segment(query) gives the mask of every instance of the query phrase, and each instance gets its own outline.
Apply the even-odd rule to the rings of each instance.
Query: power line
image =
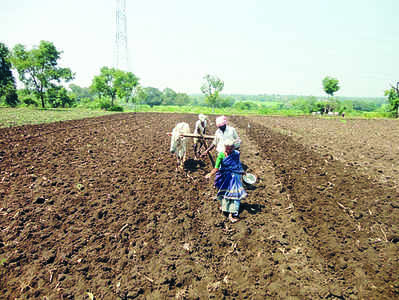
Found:
[[[126,4],[126,0],[116,0],[116,10],[115,8],[116,16],[116,27],[115,38],[114,67],[121,70],[128,71],[129,67],[128,51],[127,40],[127,25]]]

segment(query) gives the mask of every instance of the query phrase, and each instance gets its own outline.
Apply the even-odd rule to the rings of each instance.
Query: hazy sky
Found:
[[[399,0],[239,0],[140,0],[127,0],[127,23],[130,69],[139,78],[142,85],[163,89],[168,86],[178,92],[199,93],[203,75],[209,74],[217,75],[226,83],[222,93],[323,95],[321,80],[327,75],[335,77],[340,81],[341,89],[337,95],[348,96],[383,96],[384,90],[399,79]],[[61,65],[69,67],[76,73],[75,84],[89,86],[94,75],[98,74],[102,66],[113,66],[115,31],[114,0],[0,0],[0,40],[10,48],[19,42],[30,48],[44,40],[53,42],[57,49],[63,51]]]

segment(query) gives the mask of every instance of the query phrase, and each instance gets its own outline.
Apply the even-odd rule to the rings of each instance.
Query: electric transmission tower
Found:
[[[126,4],[126,0],[116,0],[116,33],[115,38],[114,61],[114,67],[121,70],[128,71],[129,67],[128,51],[127,40],[127,27]]]

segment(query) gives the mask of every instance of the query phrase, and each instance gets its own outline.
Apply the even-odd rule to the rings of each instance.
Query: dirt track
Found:
[[[337,149],[328,147],[322,137],[301,132],[301,139],[285,134],[308,121],[277,130],[279,122],[272,118],[252,118],[236,117],[231,119],[244,142],[241,156],[243,163],[260,178],[255,188],[248,190],[249,197],[242,203],[241,221],[232,225],[218,211],[212,184],[203,178],[211,166],[190,160],[186,163],[187,174],[174,172],[175,162],[168,152],[169,140],[165,133],[181,120],[189,121],[192,130],[196,116],[172,114],[122,114],[112,116],[61,123],[0,130],[0,262],[0,295],[8,299],[33,297],[55,299],[81,299],[91,292],[98,299],[169,298],[248,298],[257,299],[271,298],[388,299],[399,298],[398,226],[399,203],[395,169],[377,157],[381,154],[398,161],[399,153],[390,151],[387,142],[397,135],[395,127],[388,124],[379,143],[372,146],[378,156],[366,155],[361,157],[365,165],[354,164],[355,156],[363,138],[353,138],[345,152],[351,154],[338,156]],[[387,176],[371,176],[373,169],[363,167],[375,165]],[[318,129],[327,123],[317,123]],[[334,123],[326,126],[334,129]],[[288,119],[281,124],[290,124]]]

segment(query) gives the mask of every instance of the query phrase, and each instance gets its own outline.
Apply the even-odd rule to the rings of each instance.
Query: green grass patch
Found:
[[[35,124],[49,123],[54,122],[72,120],[101,116],[116,113],[106,111],[75,108],[65,109],[44,109],[22,108],[0,108],[0,127],[8,127]]]
[[[266,106],[264,105],[256,109],[245,110],[232,107],[226,108],[217,108],[213,109],[205,106],[168,106],[164,105],[151,107],[148,105],[137,105],[135,108],[132,104],[124,105],[125,112],[154,112],[177,113],[192,113],[197,114],[201,113],[209,115],[258,115],[281,116],[312,116],[312,115],[301,110],[291,109],[279,109],[277,105]],[[363,119],[386,118],[390,118],[391,114],[387,112],[370,112],[353,111],[349,112],[345,112],[345,118],[358,118]],[[318,115],[319,118],[334,119],[341,119],[341,116]]]
[[[389,112],[364,112],[362,117],[369,119],[380,118],[391,118],[392,116],[393,115]]]
[[[56,109],[37,109],[24,107],[14,108],[10,108],[0,107],[0,127],[8,127],[35,124],[49,123],[54,122],[81,119],[106,115],[117,113],[103,110],[82,108]],[[130,104],[128,105],[122,105],[126,112],[154,112],[177,113],[190,113],[197,114],[201,113],[209,115],[247,115],[292,116],[311,116],[299,110],[280,110],[273,107],[267,107],[263,106],[258,109],[245,110],[234,108],[217,108],[213,109],[205,106],[158,106],[140,105],[134,106]],[[344,118],[364,118],[368,119],[381,118],[389,118],[391,115],[385,112],[360,112],[355,111],[346,113]],[[340,117],[320,116],[323,118],[342,118]]]
[[[168,106],[164,105],[151,107],[148,105],[137,105],[135,108],[132,104],[128,106],[124,106],[125,112],[153,112],[176,113],[190,113],[197,114],[201,113],[209,115],[270,115],[294,116],[305,115],[302,111],[294,110],[278,110],[270,108],[261,107],[260,109],[244,110],[233,108],[217,108],[213,109],[209,107],[203,106]]]
[[[345,112],[345,118],[364,119],[375,119],[388,118],[392,118],[392,113],[388,112],[380,112],[376,111],[372,112],[354,111],[349,111],[351,112]]]

